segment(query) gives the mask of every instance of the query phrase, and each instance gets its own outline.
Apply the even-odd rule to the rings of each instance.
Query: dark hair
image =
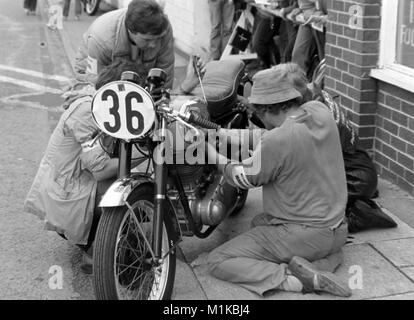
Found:
[[[110,65],[103,68],[99,73],[98,78],[95,85],[96,90],[100,89],[103,86],[111,82],[120,80],[123,72],[127,71],[131,71],[139,74],[139,69],[138,64],[128,60],[117,60]],[[144,82],[141,78],[139,84],[141,84]]]
[[[302,99],[300,98],[295,98],[281,103],[271,104],[253,104],[253,108],[260,112],[268,111],[273,114],[276,115],[280,114],[281,111],[285,112],[292,108],[294,108],[300,106]]]
[[[164,13],[160,5],[154,0],[133,0],[128,6],[125,21],[125,25],[128,30],[135,34],[136,33],[155,35],[160,35],[167,29],[168,25],[168,20]]]

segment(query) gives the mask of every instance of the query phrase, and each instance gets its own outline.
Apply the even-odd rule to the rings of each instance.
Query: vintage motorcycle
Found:
[[[100,202],[102,213],[96,235],[93,256],[93,282],[97,299],[130,299],[135,300],[170,299],[174,283],[176,264],[176,249],[183,237],[207,238],[225,218],[240,211],[246,200],[248,190],[240,190],[227,183],[214,164],[167,163],[163,152],[157,152],[159,146],[168,140],[167,128],[191,131],[195,135],[199,132],[196,126],[218,130],[219,125],[234,128],[247,128],[249,121],[246,107],[237,101],[237,91],[245,65],[240,61],[226,61],[207,64],[207,71],[203,80],[204,87],[194,90],[203,90],[207,105],[207,114],[205,104],[192,100],[183,103],[178,109],[163,89],[162,98],[155,103],[150,93],[163,86],[165,74],[161,69],[151,69],[145,89],[134,83],[135,73],[124,73],[121,80],[105,85],[94,96],[92,110],[94,118],[100,130],[119,141],[119,158],[118,179],[108,190]],[[153,166],[153,172],[131,172],[131,157],[134,145]],[[225,78],[232,80],[224,83]]]

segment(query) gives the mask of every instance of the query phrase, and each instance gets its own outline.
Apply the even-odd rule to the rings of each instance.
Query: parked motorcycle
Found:
[[[111,300],[116,299],[148,300],[170,299],[173,290],[176,266],[176,247],[184,237],[207,238],[225,218],[240,211],[247,199],[247,190],[240,190],[227,183],[214,164],[166,163],[165,154],[157,151],[168,139],[167,129],[186,130],[198,135],[200,131],[196,127],[218,129],[219,125],[234,128],[247,128],[249,121],[246,107],[237,102],[237,91],[245,65],[240,61],[207,63],[207,72],[203,80],[204,86],[194,91],[202,90],[207,104],[191,100],[184,103],[178,108],[173,108],[173,102],[163,88],[165,73],[159,69],[151,69],[146,89],[134,83],[135,75],[131,73],[124,73],[121,80],[105,85],[94,96],[92,109],[94,118],[100,130],[119,141],[119,158],[118,179],[108,190],[100,202],[102,213],[96,235],[93,256],[93,282],[97,299]],[[153,166],[153,172],[131,172],[132,150],[135,146]],[[161,87],[162,97],[155,103],[150,93],[159,92]],[[182,150],[175,150],[176,153],[187,151],[188,142]],[[232,81],[223,83],[226,78]]]

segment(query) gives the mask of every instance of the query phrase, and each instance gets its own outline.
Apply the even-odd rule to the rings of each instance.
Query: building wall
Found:
[[[336,97],[345,110],[358,131],[364,146],[371,151],[380,175],[398,185],[414,195],[414,94],[370,77],[371,70],[377,68],[379,59],[379,52],[381,17],[381,0],[331,0],[329,4],[329,16],[330,22],[327,27],[326,48],[327,74],[325,82],[326,89]],[[363,10],[359,11],[360,19],[354,19],[356,4]]]
[[[210,22],[208,0],[165,0],[165,11],[169,18],[173,27],[176,46],[182,51],[188,54],[198,53],[199,54],[207,54],[209,46]]]
[[[165,5],[165,11],[169,18],[173,28],[175,43],[178,48],[184,52],[189,53],[192,51],[194,39],[194,1],[186,0],[166,0]]]
[[[375,148],[375,160],[378,166],[378,170],[380,175],[405,189],[411,193],[414,193],[414,100],[414,94],[384,82],[378,82],[378,107],[376,123],[377,127],[376,131]]]

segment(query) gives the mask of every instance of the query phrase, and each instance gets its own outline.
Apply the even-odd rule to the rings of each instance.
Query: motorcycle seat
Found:
[[[212,120],[216,119],[232,110],[232,108],[237,104],[238,87],[244,74],[245,65],[242,60],[225,60],[221,61],[211,61],[206,64],[206,71],[202,81],[207,101],[207,109]],[[191,93],[199,97],[203,97],[203,93],[200,84]]]

